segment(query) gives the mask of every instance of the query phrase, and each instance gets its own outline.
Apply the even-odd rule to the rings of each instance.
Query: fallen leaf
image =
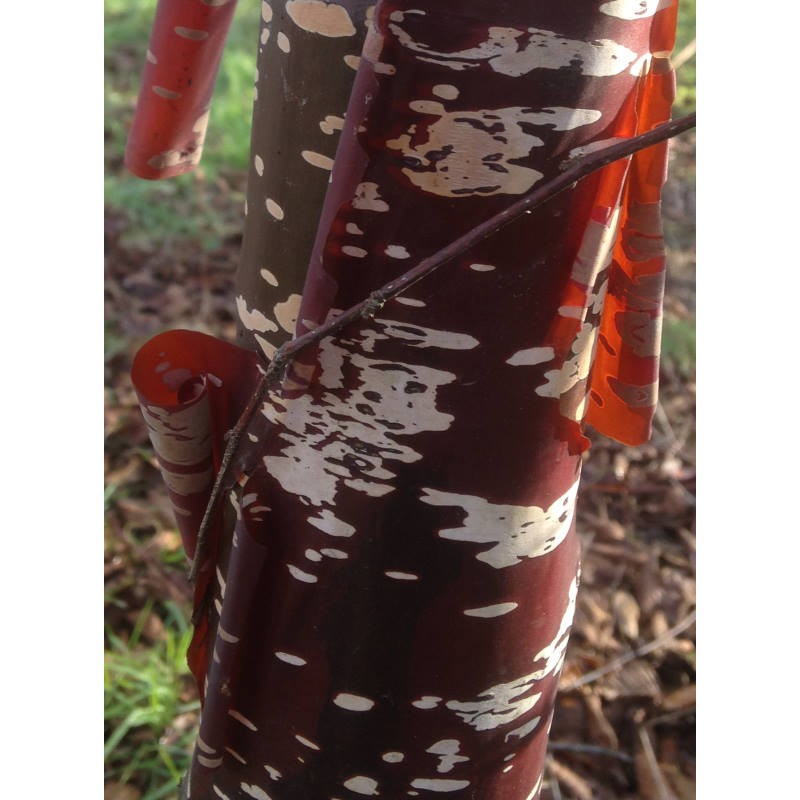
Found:
[[[661,691],[659,678],[653,666],[646,660],[640,659],[626,663],[617,671],[611,673],[604,678],[599,689],[602,696],[608,699],[613,699],[621,697],[636,698],[650,698],[656,701],[661,699]]]
[[[626,536],[626,532],[625,528],[619,521],[598,515],[594,514],[585,514],[583,517],[585,521],[582,527],[585,531],[590,531],[596,534],[599,539],[614,542],[619,542],[625,540]]]
[[[687,709],[696,705],[696,684],[692,684],[687,686],[678,688],[665,696],[662,701],[662,708],[667,711]]]
[[[166,628],[161,618],[154,612],[150,612],[141,627],[141,635],[143,639],[152,643],[163,641],[167,638]],[[131,611],[127,616],[132,627],[137,623],[141,612],[137,611]]]
[[[566,788],[575,795],[576,800],[593,800],[593,793],[590,785],[574,771],[552,758],[549,763],[549,769],[561,785],[563,783]]]
[[[639,636],[639,628],[640,608],[634,597],[629,593],[623,590],[618,590],[612,596],[611,605],[614,615],[617,629],[629,640],[636,640]]]
[[[601,746],[614,750],[619,749],[619,740],[613,727],[604,714],[602,701],[598,695],[590,691],[585,691],[583,699],[588,713],[588,725],[593,742]]]
[[[653,613],[650,619],[650,628],[653,639],[658,638],[666,634],[670,627],[670,626],[665,613],[659,609]]]
[[[636,589],[636,596],[643,615],[648,618],[659,605],[664,593],[659,566],[660,547],[656,546],[649,550],[647,559],[637,574]]]
[[[104,800],[138,800],[141,796],[141,792],[131,785],[113,782],[104,784]]]
[[[666,782],[679,800],[695,800],[696,794],[696,782],[691,778],[683,774],[677,766],[670,764],[660,764],[662,774]]]

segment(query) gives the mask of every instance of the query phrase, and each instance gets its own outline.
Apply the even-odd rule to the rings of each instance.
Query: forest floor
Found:
[[[584,547],[581,586],[553,727],[543,800],[689,800],[695,796],[695,602],[694,133],[672,142],[671,176],[664,195],[664,219],[668,250],[668,277],[660,399],[651,442],[629,449],[596,435],[585,463],[578,507],[578,530]],[[183,661],[190,602],[185,563],[170,509],[129,377],[132,355],[150,336],[164,329],[185,327],[233,340],[234,328],[232,285],[241,240],[236,221],[244,187],[241,174],[204,182],[204,201],[220,220],[210,249],[182,236],[155,245],[135,237],[130,218],[109,207],[106,219],[106,408],[105,431],[106,492],[105,529],[106,627],[106,800],[170,800],[186,761],[199,707]]]

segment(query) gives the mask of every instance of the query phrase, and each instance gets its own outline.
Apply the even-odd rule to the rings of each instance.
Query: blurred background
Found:
[[[232,340],[235,332],[232,286],[240,247],[261,0],[239,0],[218,80],[203,158],[196,172],[163,182],[140,181],[124,171],[123,156],[156,0],[105,0],[105,800],[175,800],[179,778],[187,766],[200,707],[185,662],[190,604],[186,562],[129,376],[132,355],[151,336],[167,328],[189,328]],[[596,435],[585,464],[578,507],[578,528],[583,544],[582,584],[553,727],[542,800],[694,800],[695,785],[695,133],[671,141],[670,177],[663,196],[668,269],[659,405],[651,442],[638,448],[625,448]],[[695,0],[680,0],[678,40],[673,56],[679,82],[675,117],[695,109]]]

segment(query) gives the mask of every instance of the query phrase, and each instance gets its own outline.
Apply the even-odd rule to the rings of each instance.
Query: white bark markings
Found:
[[[543,172],[512,162],[529,157],[534,149],[545,145],[545,139],[528,132],[528,126],[540,127],[542,136],[546,136],[552,131],[570,130],[597,122],[602,115],[598,110],[549,107],[538,110],[519,106],[472,110],[468,109],[447,110],[441,102],[430,100],[414,100],[409,105],[410,109],[420,115],[420,120],[412,124],[405,134],[386,142],[386,148],[400,152],[405,165],[401,171],[417,187],[428,193],[449,197],[502,194],[523,194],[542,178]],[[423,130],[427,137],[421,140]]]
[[[577,577],[570,584],[567,602],[558,630],[549,644],[534,656],[533,664],[544,660],[544,666],[514,680],[492,686],[478,693],[477,697],[467,700],[451,700],[446,703],[446,707],[454,712],[467,724],[479,731],[489,730],[511,723],[533,709],[541,697],[542,691],[536,691],[541,680],[549,676],[555,676],[563,665],[568,640],[568,636],[574,613],[577,594]],[[534,730],[540,721],[539,715],[506,734],[505,740],[524,737]]]
[[[460,71],[476,67],[482,62],[488,62],[492,69],[501,74],[516,77],[527,74],[537,69],[555,70],[567,67],[579,69],[580,73],[587,76],[602,77],[620,74],[634,62],[639,54],[609,39],[582,41],[563,36],[556,32],[537,28],[520,29],[511,27],[491,26],[487,29],[486,38],[476,46],[464,50],[447,52],[434,50],[424,43],[416,41],[399,23],[405,20],[399,18],[395,21],[388,26],[401,45],[418,54],[418,58]],[[605,6],[619,6],[623,0]],[[527,42],[522,45],[519,40],[527,36]]]
[[[477,554],[476,558],[498,569],[516,565],[526,558],[535,558],[553,551],[564,539],[569,531],[574,513],[578,484],[577,480],[568,490],[547,507],[494,504],[478,496],[445,492],[430,488],[423,488],[422,502],[436,506],[454,506],[464,510],[467,514],[460,527],[439,530],[438,535],[444,539],[482,544],[493,544],[491,548]]]
[[[288,15],[297,26],[306,31],[333,38],[351,36],[357,32],[346,9],[335,3],[327,3],[320,0],[288,0],[285,7]]]
[[[387,467],[391,461],[410,463],[422,459],[421,453],[401,441],[407,436],[422,432],[448,430],[454,417],[438,410],[436,404],[436,389],[455,380],[455,374],[411,363],[396,363],[364,355],[373,352],[377,341],[394,339],[413,347],[431,347],[454,350],[471,349],[478,345],[477,340],[464,334],[404,325],[389,319],[376,319],[374,328],[362,328],[358,339],[341,346],[329,338],[320,343],[321,386],[330,390],[317,399],[307,394],[289,401],[273,396],[264,411],[269,420],[279,425],[279,436],[286,444],[281,455],[267,456],[264,460],[268,470],[286,491],[306,497],[314,506],[334,506],[337,492],[345,486],[377,498],[394,490],[395,473]],[[319,517],[310,517],[308,522],[334,535],[349,535],[352,531],[336,520],[329,508],[324,508]],[[350,390],[344,387],[344,366],[358,375]]]

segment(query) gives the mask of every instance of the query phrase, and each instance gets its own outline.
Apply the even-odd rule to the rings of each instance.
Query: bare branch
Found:
[[[652,746],[652,743],[645,727],[639,727],[638,733],[646,761],[658,793],[658,800],[675,800],[674,796],[669,790],[662,773]]]
[[[556,760],[552,756],[548,756],[548,765],[551,782],[551,788],[558,787],[560,795],[560,783],[564,783],[568,790],[579,800],[592,800],[594,795],[590,786],[582,777],[565,765]],[[557,794],[554,791],[554,800]]]
[[[584,743],[576,743],[552,741],[548,743],[548,750],[554,752],[562,751],[593,755],[606,756],[628,763],[633,763],[633,758],[629,755],[617,750]]]
[[[697,114],[693,113],[677,120],[667,122],[647,132],[603,148],[574,161],[568,161],[557,176],[530,191],[508,207],[456,239],[403,274],[372,293],[368,297],[317,328],[288,342],[277,350],[269,367],[261,379],[245,409],[229,435],[227,444],[198,534],[195,556],[188,575],[193,583],[205,554],[207,538],[222,492],[231,486],[229,474],[243,434],[270,389],[276,386],[287,365],[303,350],[338,332],[356,320],[373,316],[385,303],[433,272],[439,267],[462,254],[481,241],[495,233],[525,213],[543,204],[588,175],[614,162],[694,128]]]
[[[677,72],[680,68],[696,54],[697,44],[695,39],[694,39],[686,45],[672,60],[673,69]]]
[[[550,788],[552,796],[552,800],[563,800],[558,779],[552,766],[554,762],[552,756],[548,756],[546,760],[546,770],[548,774]]]
[[[655,639],[640,647],[635,648],[606,664],[584,675],[577,679],[559,687],[560,691],[570,691],[592,682],[603,676],[619,669],[627,663],[642,657],[662,646],[690,627],[696,621],[696,611],[692,611],[674,626],[666,631]]]

